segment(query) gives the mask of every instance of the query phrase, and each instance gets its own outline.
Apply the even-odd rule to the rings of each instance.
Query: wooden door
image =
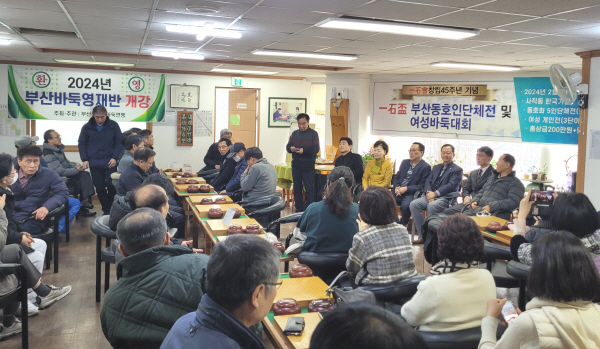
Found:
[[[251,147],[257,146],[257,133],[258,127],[257,108],[258,90],[254,89],[237,89],[229,92],[229,113],[228,127],[233,133],[232,142],[242,142],[247,149]]]

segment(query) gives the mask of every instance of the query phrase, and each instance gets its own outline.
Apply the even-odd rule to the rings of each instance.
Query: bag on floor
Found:
[[[76,215],[79,211],[81,206],[81,202],[77,199],[69,197],[68,199],[69,209],[69,227],[70,227]],[[66,234],[65,223],[65,216],[62,216],[59,221],[59,232],[62,234]]]
[[[373,292],[358,288],[351,289],[335,286],[339,279],[344,276],[348,275],[348,271],[342,271],[332,282],[327,289],[326,293],[329,298],[332,293],[333,295],[334,303],[336,306],[344,303],[361,302],[365,302],[373,304],[376,304],[376,300],[375,296]]]

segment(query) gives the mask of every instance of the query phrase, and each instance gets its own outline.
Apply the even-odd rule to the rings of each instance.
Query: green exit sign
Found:
[[[232,83],[231,81],[232,86],[242,86],[243,84],[243,78],[239,77],[232,77]]]

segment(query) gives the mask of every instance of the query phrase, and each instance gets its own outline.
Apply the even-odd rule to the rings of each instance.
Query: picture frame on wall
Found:
[[[291,124],[296,122],[296,116],[301,113],[306,113],[307,98],[303,98],[269,97],[269,112],[268,116],[269,118],[268,127],[284,127],[289,128]]]
[[[170,87],[170,108],[199,109],[199,102],[200,86],[190,85],[185,84],[181,85],[171,84]]]

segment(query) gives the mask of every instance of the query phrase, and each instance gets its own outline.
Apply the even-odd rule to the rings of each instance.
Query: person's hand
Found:
[[[428,199],[428,203],[432,203],[431,202],[435,201],[435,198],[430,198],[432,199]]]
[[[296,152],[297,150],[298,149],[293,146],[291,146],[290,149],[292,152]]]
[[[31,247],[31,245],[34,241],[30,234],[26,232],[21,232],[22,236],[21,244],[28,247]]]
[[[223,190],[218,193],[220,194],[225,194],[226,192],[226,190]]]
[[[529,190],[525,196],[521,201],[519,207],[519,211],[518,218],[526,218],[530,211],[533,204],[534,203],[530,201],[531,194],[531,190]]]
[[[244,173],[247,174],[248,173],[251,166],[249,165],[248,165],[245,170]]]
[[[465,197],[463,200],[463,204],[467,205],[468,204],[471,202],[472,198],[469,196]]]
[[[478,203],[476,202],[472,202],[471,204],[471,208],[474,209],[478,208]]]
[[[434,192],[430,191],[428,191],[426,195],[427,199],[431,201],[433,199],[435,199],[436,195]]]
[[[504,305],[507,301],[507,299],[490,299],[487,304],[487,308],[486,315],[489,316],[497,318],[501,313],[502,309]]]
[[[35,213],[35,219],[40,220],[46,219],[45,218],[49,211],[48,210],[46,207],[42,206],[33,212],[34,215]]]
[[[3,210],[5,206],[6,202],[6,194],[2,194],[4,195],[0,196],[0,209],[2,209]]]
[[[408,188],[406,187],[400,187],[400,195],[401,195],[407,192]]]
[[[193,240],[187,240],[189,241],[184,241],[180,244],[183,246],[186,246],[192,248],[193,253],[203,253],[203,250],[201,249],[196,249],[192,247],[193,243]]]
[[[295,151],[299,154],[303,154],[303,148],[300,148]]]
[[[90,168],[89,167],[89,161],[83,161],[82,166],[84,169]]]
[[[111,168],[115,166],[116,166],[117,162],[116,160],[111,158],[108,164],[108,167]]]
[[[491,206],[487,205],[483,207],[482,206],[482,210],[486,212],[491,213],[490,208],[490,207]]]
[[[220,165],[215,165],[215,169],[220,169]]]
[[[401,187],[396,187],[395,190],[395,194],[398,196],[402,195],[401,190],[400,192]]]
[[[360,215],[357,216],[359,217],[356,221],[358,224],[359,231],[361,231],[369,227],[369,224],[366,223],[360,219]]]
[[[85,169],[84,167],[80,165],[81,166],[77,166],[76,169],[80,172],[84,171]]]

